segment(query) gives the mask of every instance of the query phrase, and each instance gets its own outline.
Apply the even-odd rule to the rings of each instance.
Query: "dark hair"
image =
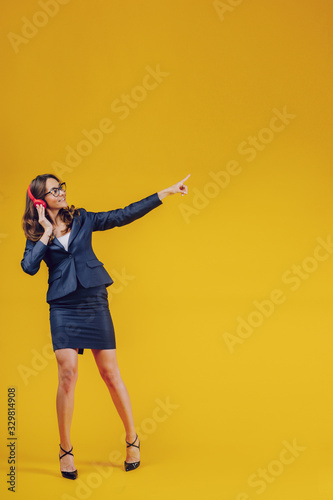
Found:
[[[26,238],[34,242],[39,240],[44,233],[44,229],[38,221],[38,213],[34,205],[27,192],[26,193],[26,205],[23,217],[22,218],[22,225]],[[54,174],[42,174],[44,175],[39,175],[31,181],[30,189],[33,196],[37,199],[43,199],[43,196],[46,191],[46,183],[48,178],[53,178],[60,183],[60,180]],[[72,226],[74,215],[80,215],[79,209],[76,209],[74,205],[70,207],[62,208],[59,209],[58,215],[62,221],[66,224],[66,228],[64,231],[65,235]],[[49,239],[48,244],[49,246],[55,238],[53,232]],[[45,210],[45,216],[52,224],[52,220],[48,215],[47,210]]]

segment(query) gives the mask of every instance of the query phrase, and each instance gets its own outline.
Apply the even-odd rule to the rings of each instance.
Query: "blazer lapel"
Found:
[[[60,247],[61,249],[65,250],[63,246],[58,240],[56,237],[55,237],[53,241],[52,240],[52,244],[53,244]]]
[[[69,237],[68,244],[68,248],[78,233],[80,228],[80,222],[78,217],[74,217],[72,226]],[[56,245],[62,249],[66,251],[62,244],[61,245],[60,241],[56,238],[55,237],[52,243]]]
[[[78,233],[80,228],[80,222],[79,217],[74,217],[72,226],[68,242],[68,248]]]

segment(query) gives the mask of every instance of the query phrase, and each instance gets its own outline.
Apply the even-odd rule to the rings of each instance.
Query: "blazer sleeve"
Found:
[[[162,204],[162,202],[156,193],[155,193],[139,201],[133,203],[125,207],[104,212],[87,212],[88,217],[92,219],[92,231],[103,231],[118,226],[122,226],[130,223],[142,217],[153,209]]]
[[[30,275],[36,274],[40,267],[40,264],[45,254],[47,249],[47,245],[45,245],[42,241],[38,240],[37,242],[33,242],[27,238],[26,245],[23,257],[21,261],[21,266],[24,272]]]

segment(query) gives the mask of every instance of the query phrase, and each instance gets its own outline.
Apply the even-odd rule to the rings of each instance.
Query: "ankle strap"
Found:
[[[71,453],[73,449],[73,445],[72,447],[69,451],[65,451],[61,446],[61,444],[59,444],[59,445],[61,449],[64,453],[63,455],[59,457],[59,459],[63,458],[66,455],[70,455],[74,456],[73,453]]]
[[[139,448],[140,448],[140,444],[139,446],[135,445],[134,444],[138,437],[137,433],[136,436],[136,437],[134,441],[132,442],[134,443],[129,443],[126,439],[127,447],[133,446]]]

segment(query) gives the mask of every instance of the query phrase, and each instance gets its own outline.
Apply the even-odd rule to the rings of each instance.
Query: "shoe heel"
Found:
[[[125,461],[124,462],[125,471],[129,471],[137,469],[140,465],[140,461],[130,463]],[[134,444],[137,439],[138,439],[138,435],[136,433],[136,437],[132,444],[126,441],[127,445],[127,448],[133,446],[133,447],[137,447],[140,451],[140,441],[138,446]]]
[[[74,480],[78,477],[78,471],[76,470],[72,471],[61,471],[62,476],[69,479]],[[74,456],[73,453],[71,453],[73,449],[73,447],[68,451],[66,451],[62,448],[60,444],[59,445],[61,449],[64,453],[61,457],[59,454],[59,460],[60,460],[66,455],[70,455]]]

